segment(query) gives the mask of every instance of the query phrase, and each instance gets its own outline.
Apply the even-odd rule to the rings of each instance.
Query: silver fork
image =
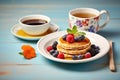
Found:
[[[109,55],[109,69],[113,72],[117,71],[116,70],[114,58],[113,51],[112,43],[114,42],[110,41],[109,42],[110,46]]]

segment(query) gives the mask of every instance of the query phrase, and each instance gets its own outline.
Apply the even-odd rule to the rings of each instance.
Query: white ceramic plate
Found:
[[[17,24],[13,26],[11,30],[11,33],[15,36],[22,39],[29,40],[38,40],[42,37],[46,35],[31,36],[25,33],[21,30],[21,25],[19,24]],[[55,24],[51,24],[49,30],[53,31],[50,33],[54,32],[59,31],[59,26],[58,26]],[[20,29],[22,34],[23,33],[25,36],[18,34],[17,35],[18,30],[20,33]]]
[[[67,33],[65,32],[67,31],[59,31],[61,32],[56,32],[48,35],[40,39],[37,44],[38,51],[39,51],[41,55],[51,60],[59,62],[68,63],[80,63],[92,61],[98,59],[102,57],[108,52],[110,47],[108,41],[103,37],[97,34],[89,32],[87,32],[83,31],[86,33],[86,37],[88,37],[90,39],[91,43],[96,45],[100,47],[100,53],[99,53],[93,57],[87,59],[77,60],[69,60],[59,59],[54,57],[46,51],[46,47],[50,45],[53,45],[51,44],[61,36]]]

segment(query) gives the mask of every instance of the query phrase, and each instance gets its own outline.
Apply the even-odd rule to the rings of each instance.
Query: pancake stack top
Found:
[[[74,55],[85,54],[90,48],[91,44],[90,40],[86,37],[85,38],[85,33],[84,32],[80,32],[78,31],[76,26],[75,26],[71,29],[67,29],[67,34],[64,35],[59,38],[58,41],[57,50],[60,52],[62,52],[68,55]]]

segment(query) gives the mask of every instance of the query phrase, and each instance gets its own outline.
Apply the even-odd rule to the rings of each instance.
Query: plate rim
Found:
[[[47,56],[43,53],[42,52],[39,48],[39,45],[40,41],[44,40],[44,38],[46,38],[54,34],[61,33],[63,32],[64,33],[67,31],[57,31],[59,32],[52,33],[45,36],[40,39],[37,43],[37,49],[40,54],[44,57],[50,60],[58,62],[67,63],[82,63],[89,62],[95,60],[96,60],[103,57],[103,56],[107,54],[110,48],[110,46],[108,40],[104,37],[98,34],[85,31],[82,31],[88,34],[92,34],[93,36],[93,34],[98,36],[104,39],[104,41],[105,39],[107,43],[106,44],[108,45],[108,49],[106,49],[105,53],[101,55],[101,56],[96,58],[95,56],[87,59],[81,60],[64,60],[52,57],[53,58],[51,58]],[[47,53],[46,52],[46,54],[47,54]]]
[[[10,31],[11,31],[11,32],[16,37],[21,39],[24,39],[24,40],[39,40],[40,38],[44,37],[43,35],[42,37],[24,37],[24,36],[20,36],[20,35],[18,35],[15,33],[15,29],[19,27],[20,28],[20,24],[18,23],[14,25],[13,26]],[[56,27],[56,31],[55,32],[57,32],[60,31],[60,29],[59,26],[56,24],[55,23],[51,23],[51,25],[54,25]],[[50,34],[51,34],[51,33]],[[49,35],[49,34],[48,34]],[[46,35],[45,36],[46,36]]]

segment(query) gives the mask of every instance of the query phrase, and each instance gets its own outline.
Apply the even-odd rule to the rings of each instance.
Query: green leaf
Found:
[[[75,36],[86,35],[86,33],[82,32],[78,32],[77,26],[74,25],[72,29],[67,28],[67,32],[70,34],[74,34]]]
[[[82,35],[86,35],[86,33],[85,32],[81,32]]]
[[[76,34],[81,35],[86,35],[86,33],[84,32],[79,32]]]
[[[73,26],[72,31],[74,34],[78,32],[77,27],[78,26]]]
[[[72,29],[69,29],[68,27],[67,32],[71,34],[76,34],[76,32],[78,32],[76,25],[75,27],[74,25]]]
[[[78,30],[77,31],[77,26],[73,26],[72,30],[77,32]]]
[[[72,30],[68,28],[67,31],[68,33],[72,34]]]
[[[21,55],[23,55],[23,53],[21,52],[18,53]]]

